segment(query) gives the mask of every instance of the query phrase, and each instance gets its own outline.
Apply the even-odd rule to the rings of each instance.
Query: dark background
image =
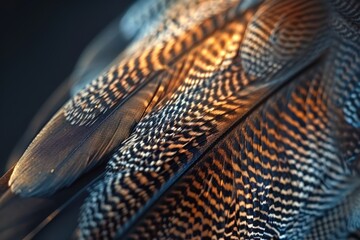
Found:
[[[125,10],[133,0],[98,0],[94,1],[76,0],[58,0],[54,1],[44,0],[8,0],[0,2],[0,138],[0,174],[12,149],[23,133],[37,111],[50,95],[71,72],[79,56],[89,42],[108,24]]]

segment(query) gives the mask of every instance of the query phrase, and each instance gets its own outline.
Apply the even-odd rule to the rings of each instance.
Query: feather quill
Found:
[[[280,239],[326,239],[340,236],[344,238],[359,229],[360,137],[359,124],[359,64],[360,43],[357,36],[359,14],[355,11],[360,5],[354,0],[345,0],[352,8],[339,1],[274,0],[262,1],[232,0],[217,1],[209,0],[161,0],[147,2],[148,9],[159,9],[160,14],[149,18],[149,23],[139,30],[139,35],[106,72],[82,89],[62,108],[35,139],[16,166],[0,182],[6,183],[8,176],[11,191],[2,186],[1,212],[11,211],[24,201],[29,206],[39,206],[35,199],[21,197],[44,196],[44,202],[59,198],[61,203],[45,206],[42,219],[34,220],[29,227],[21,227],[27,211],[4,228],[18,227],[30,238],[46,238],[58,229],[64,228],[70,237],[76,226],[73,213],[83,203],[75,236],[80,239],[204,239],[209,238]],[[73,185],[77,178],[98,164],[106,155],[110,158],[105,171],[100,170],[98,175],[84,174],[89,184]],[[71,189],[84,190],[95,177],[96,181],[89,194],[74,195]],[[121,23],[130,27],[138,20],[129,18]],[[73,221],[70,227],[64,225],[68,218]],[[67,185],[71,187],[54,193]],[[129,27],[128,32],[138,31]]]
[[[307,65],[312,63],[322,53],[321,48],[317,47],[318,51],[309,51],[305,43],[310,40],[298,40],[305,44],[292,46],[293,55],[282,64],[275,62],[277,68],[268,67],[270,72],[265,74],[257,75],[252,74],[248,66],[262,65],[263,58],[269,58],[266,52],[273,53],[277,48],[276,44],[263,45],[252,50],[251,45],[254,40],[255,30],[251,24],[261,24],[260,15],[256,14],[251,18],[254,23],[245,18],[235,20],[216,32],[202,44],[198,46],[204,54],[198,54],[185,80],[186,85],[174,93],[167,103],[156,109],[144,118],[136,127],[133,134],[125,141],[109,163],[109,170],[103,181],[94,189],[84,207],[85,210],[80,221],[80,237],[85,238],[115,237],[117,231],[123,237],[122,232],[127,232],[127,228],[138,221],[139,216],[169,188],[173,183],[178,181],[183,172],[190,168],[193,162],[199,161],[204,152],[213,147],[213,143],[222,138],[232,124],[245,115],[268,95],[296,74]],[[287,10],[286,14],[270,23],[297,36],[304,34],[307,38],[312,40],[310,47],[321,46],[326,49],[326,32],[321,24],[310,29],[306,28],[296,28],[296,24],[285,25],[281,23],[288,23],[286,17],[291,17],[291,11],[296,11],[299,16],[303,17],[304,22],[313,20],[315,14],[321,21],[326,22],[326,13],[320,2],[306,5],[303,1],[289,2],[285,1],[272,1],[261,6],[257,11],[262,17],[264,9],[274,8],[279,11],[283,8]],[[256,55],[250,51],[264,50],[264,54]],[[115,215],[110,212],[121,212],[121,218]],[[268,38],[264,37],[260,41],[266,42]],[[208,59],[216,59],[216,62],[206,61]],[[245,65],[248,60],[254,64]],[[211,49],[219,47],[222,51]],[[156,120],[157,127],[152,130]],[[113,206],[113,201],[120,202]],[[246,30],[243,26],[250,26]],[[178,109],[174,113],[171,109]],[[242,50],[239,56],[238,49]],[[227,44],[221,45],[222,41]]]

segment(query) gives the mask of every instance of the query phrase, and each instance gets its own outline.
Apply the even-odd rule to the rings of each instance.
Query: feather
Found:
[[[15,165],[22,155],[31,141],[36,135],[67,100],[82,88],[95,77],[114,60],[123,49],[127,46],[131,36],[127,33],[125,34],[118,30],[118,24],[119,20],[117,19],[104,30],[85,50],[79,59],[71,75],[50,97],[37,113],[19,142],[12,152],[7,163],[7,168],[9,169]]]
[[[317,219],[317,220],[312,227],[311,233],[307,237],[307,239],[317,239],[321,240],[338,239],[346,239],[353,232],[360,229],[360,189],[358,188],[344,198],[344,201],[328,211],[324,217]]]
[[[57,113],[36,137],[16,165],[9,181],[12,191],[23,196],[33,196],[50,195],[59,189],[72,183],[79,175],[93,167],[101,158],[107,154],[123,140],[128,136],[134,123],[140,119],[148,105],[143,103],[152,99],[158,85],[155,81],[142,90],[133,98],[124,103],[120,109],[90,127],[84,126],[74,126],[69,124],[66,120],[62,110]]]
[[[165,14],[166,19],[160,23],[157,27],[162,32],[154,31],[143,39],[132,46],[127,50],[127,56],[117,65],[111,68],[106,74],[101,76],[92,82],[89,86],[78,93],[65,107],[65,115],[67,120],[73,124],[84,125],[90,125],[95,121],[98,116],[112,108],[118,103],[120,99],[124,99],[138,89],[143,84],[157,77],[162,72],[200,43],[215,30],[223,26],[228,18],[232,18],[237,13],[242,10],[244,3],[235,0],[215,1],[194,1],[177,1]],[[183,11],[182,17],[177,20],[175,11],[180,11],[187,9],[190,11]],[[200,31],[195,27],[201,23],[203,28]],[[174,26],[172,28],[167,25]],[[248,5],[247,1],[244,2]]]
[[[122,22],[129,33],[139,31],[135,40],[105,72],[73,96],[36,137],[19,162],[0,182],[6,182],[11,173],[9,184],[11,189],[1,187],[0,214],[6,215],[24,201],[29,208],[36,207],[15,215],[16,219],[3,229],[21,228],[29,238],[48,238],[59,229],[80,239],[232,239],[306,239],[355,236],[359,226],[360,145],[359,90],[359,64],[360,43],[357,36],[359,14],[353,10],[360,6],[355,0],[346,0],[351,8],[339,1],[274,0],[260,1],[234,0],[159,0],[147,2],[139,1],[149,9],[159,9],[160,15],[153,15],[143,28],[131,29],[138,20],[130,18],[139,5],[131,9]],[[109,160],[105,171],[99,170],[99,175],[87,178],[87,184],[77,187],[72,183],[104,159]],[[62,202],[41,209],[34,196],[50,201],[63,192]],[[31,221],[23,229],[22,224],[29,211],[43,213],[42,218]],[[96,183],[89,188],[89,195],[83,192],[94,178]],[[74,220],[82,203],[77,229]],[[81,196],[75,195],[73,191],[82,191]]]
[[[68,80],[63,83],[41,108],[31,123],[23,136],[11,154],[7,163],[7,168],[9,169],[14,166],[24,153],[27,147],[36,135],[68,99],[72,97],[106,69],[115,64],[122,58],[122,52],[131,42],[135,42],[146,36],[149,31],[157,26],[161,14],[173,1],[160,2],[152,0],[147,2],[144,7],[144,1],[137,2],[123,17],[115,20],[93,40],[80,57],[73,71]]]
[[[41,235],[43,229],[50,225],[50,229],[45,231],[53,234],[57,231],[61,231],[61,236],[67,238],[71,236],[77,224],[77,217],[81,205],[87,195],[86,189],[98,178],[103,174],[104,166],[101,166],[87,173],[75,182],[72,186],[49,197],[38,197],[24,198],[13,193],[11,191],[7,185],[11,172],[11,170],[0,179],[0,214],[5,217],[0,220],[0,239],[32,239],[34,235]],[[51,223],[54,221],[62,221],[61,224],[56,224],[56,230],[51,229]],[[66,210],[71,207],[71,211]],[[67,215],[64,217],[63,211]]]
[[[158,71],[154,69],[149,82],[139,85],[133,85],[133,91],[114,101],[117,105],[94,122],[88,125],[76,124],[68,117],[69,105],[76,100],[78,96],[104,84],[98,82],[102,75],[83,91],[77,95],[64,107],[60,109],[41,131],[33,141],[17,163],[9,183],[13,191],[24,196],[37,196],[50,195],[59,189],[69,185],[83,173],[95,166],[105,156],[124,139],[128,136],[132,128],[148,108],[152,106],[157,99],[156,95],[177,86],[173,83],[167,84],[172,76],[160,67]],[[89,62],[81,61],[74,76],[79,76],[80,81],[72,87],[76,89],[89,79],[85,76],[90,74],[86,69],[93,69],[97,62],[95,60]],[[111,69],[105,73],[105,77],[112,76],[113,80],[126,85],[128,80],[123,76],[118,76],[117,70]],[[106,100],[94,94],[85,98],[85,102],[97,101],[93,106],[94,110],[99,105],[98,101]],[[140,58],[129,56],[130,49],[118,60],[120,65],[124,62],[129,62],[129,58],[134,58],[135,63]],[[86,111],[79,113],[73,113],[77,116],[87,118],[91,115]],[[159,57],[151,51],[144,53],[144,58]],[[143,11],[140,7],[139,14],[150,10]],[[106,87],[113,87],[110,82]],[[133,45],[138,45],[136,40]],[[144,17],[151,18],[151,15]]]
[[[327,187],[329,196],[318,207],[326,209],[333,205],[351,185],[347,182],[352,175],[348,167],[343,165],[340,147],[335,146],[344,135],[339,128],[352,136],[357,143],[360,136],[351,134],[353,129],[341,120],[342,115],[325,104],[329,99],[323,85],[334,83],[321,77],[327,61],[319,58],[328,56],[324,50],[331,46],[326,40],[330,36],[323,26],[328,18],[324,2],[286,1],[270,1],[263,4],[251,19],[242,18],[231,21],[198,46],[205,54],[198,54],[186,78],[184,87],[178,89],[166,103],[155,109],[141,120],[131,135],[120,147],[109,162],[106,176],[92,191],[84,206],[79,227],[79,237],[84,239],[93,238],[159,238],[172,239],[237,236],[241,238],[282,238],[287,236],[291,239],[305,235],[307,224],[322,214],[325,209],[303,217],[298,211],[311,211],[311,203],[300,208],[302,198],[319,197]],[[251,205],[248,211],[241,206],[253,203],[241,199],[247,194],[253,194],[256,199],[262,197],[270,203],[264,205],[266,214],[273,208],[274,220],[262,215]],[[233,215],[241,216],[241,211],[247,212],[252,219],[240,219],[237,223],[223,215],[231,207],[239,209]],[[260,16],[267,16],[264,12],[273,9],[284,14],[262,23]],[[312,107],[318,108],[323,121],[311,126],[316,111]],[[267,97],[271,103],[262,107],[257,114],[249,116],[253,109],[262,105]],[[286,43],[278,33],[283,33],[289,39],[298,38],[301,44],[292,42]],[[297,226],[289,233],[287,223],[280,221],[281,217],[291,219],[290,224]],[[280,39],[271,43],[271,25],[277,28],[275,32]],[[305,25],[298,25],[292,18],[295,11]],[[316,163],[316,158],[332,163],[320,168],[321,163]],[[256,131],[266,135],[262,146]],[[286,214],[289,204],[294,203],[293,213]],[[268,156],[257,148],[271,148]],[[155,212],[147,218],[141,219],[153,207]],[[298,71],[310,64],[312,72]],[[232,183],[237,179],[241,181],[241,173],[246,175],[243,183]],[[275,189],[282,188],[295,191],[289,194]],[[226,54],[234,49],[241,49],[240,54]],[[299,190],[294,183],[307,187],[303,192]],[[295,83],[285,88],[283,83],[291,80]],[[199,228],[187,224],[195,222],[196,215]],[[281,85],[284,89],[277,95],[273,95]],[[205,188],[205,200],[198,199]],[[286,101],[295,106],[287,110]],[[295,217],[306,218],[305,221],[297,222]],[[181,181],[186,181],[186,186],[177,187]],[[279,116],[285,120],[277,122],[275,116]],[[232,44],[231,37],[241,40]],[[266,226],[267,221],[274,221],[274,225]],[[232,197],[239,200],[231,206]],[[236,164],[230,161],[250,161]],[[245,192],[234,197],[243,188]],[[306,176],[303,182],[299,179],[302,175]],[[270,31],[258,32],[267,27]],[[156,204],[163,198],[164,204]],[[249,26],[244,32],[242,25]],[[290,50],[280,48],[288,45]],[[135,235],[126,235],[133,230]],[[312,127],[320,133],[314,134]],[[228,169],[239,169],[235,173]],[[196,162],[201,166],[194,169]],[[265,65],[271,56],[272,61]],[[140,219],[145,223],[139,226]],[[329,113],[334,115],[328,120]],[[318,167],[309,166],[310,162]],[[306,109],[297,109],[299,105]],[[268,169],[274,163],[274,169]],[[256,43],[256,48],[250,48]]]

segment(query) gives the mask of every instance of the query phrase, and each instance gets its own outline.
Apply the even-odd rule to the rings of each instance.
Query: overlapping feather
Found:
[[[15,196],[5,189],[0,204],[0,213],[10,211],[23,202],[28,206],[39,206],[34,199],[25,197],[51,195],[60,189],[69,186],[52,197],[45,197],[45,202],[61,199],[60,203],[45,207],[43,218],[50,215],[52,219],[34,221],[24,231],[30,237],[45,238],[55,231],[64,228],[71,234],[76,224],[66,227],[62,219],[75,218],[70,213],[83,203],[76,234],[79,239],[204,239],[208,238],[245,239],[323,239],[345,237],[360,228],[359,193],[360,148],[359,113],[359,63],[360,43],[357,34],[360,3],[354,0],[345,0],[352,8],[340,1],[271,0],[263,1],[233,0],[216,1],[210,0],[159,0],[146,3],[147,8],[132,8],[122,21],[125,31],[132,35],[137,31],[137,38],[106,71],[75,95],[50,121],[35,139],[15,167],[9,182],[12,191],[20,196]],[[106,171],[84,174],[85,182],[97,179],[85,201],[86,194],[74,195],[74,191],[87,189],[88,184],[73,185],[77,178],[105,159],[109,159]],[[0,224],[4,230],[21,225],[26,215],[16,214],[15,221],[9,224]],[[142,28],[135,27],[143,15],[148,20]],[[158,9],[160,14],[151,14]]]

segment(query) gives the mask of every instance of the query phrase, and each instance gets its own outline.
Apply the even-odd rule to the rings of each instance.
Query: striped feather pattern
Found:
[[[355,127],[360,127],[360,116],[358,111],[360,104],[360,83],[358,80],[360,73],[360,69],[356,66],[360,66],[360,47],[358,43],[346,39],[336,40],[336,46],[334,46],[333,61],[334,61],[332,71],[329,72],[329,77],[334,79],[334,83],[333,92],[336,96],[336,104],[343,109],[344,114],[347,122]]]
[[[205,239],[209,238],[224,239],[303,239],[310,230],[311,223],[336,203],[351,186],[350,182],[352,174],[343,163],[331,136],[333,129],[328,127],[327,108],[324,103],[321,84],[320,64],[318,68],[305,74],[293,84],[274,96],[257,111],[250,116],[206,155],[203,160],[184,176],[180,183],[176,184],[131,233],[130,239]]]
[[[338,124],[340,133],[337,137],[342,146],[341,150],[343,159],[352,164],[352,166],[358,170],[360,170],[359,161],[360,152],[358,147],[359,141],[359,107],[358,109],[360,99],[359,90],[359,77],[360,71],[359,67],[360,53],[360,45],[358,40],[357,42],[345,37],[334,28],[333,31],[334,37],[331,50],[329,54],[328,61],[326,68],[325,76],[328,80],[328,84],[326,87],[326,93],[332,96],[327,103],[335,111],[342,111],[339,115],[345,123]],[[342,128],[344,127],[349,128],[353,127],[353,131],[348,131]]]
[[[338,14],[334,14],[332,17],[332,25],[336,32],[343,38],[345,38],[355,42],[358,42],[360,38],[360,32],[359,34],[360,26],[352,24],[352,23],[348,21],[343,17],[342,17]]]
[[[177,172],[181,165],[186,163],[189,154],[209,142],[209,138],[218,131],[216,123],[229,122],[236,116],[234,110],[243,111],[260,95],[254,90],[246,95],[238,90],[248,82],[243,81],[239,75],[239,64],[229,65],[240,43],[241,35],[234,33],[244,29],[243,24],[235,22],[205,41],[194,54],[196,56],[184,82],[163,107],[155,110],[143,119],[134,130],[134,133],[115,154],[109,164],[109,172],[105,186],[100,184],[94,194],[98,191],[106,191],[107,187],[114,186],[114,181],[123,186],[135,176],[139,180],[152,173],[152,179],[158,181],[156,178],[163,174],[168,175],[160,182],[164,184],[173,174]],[[128,220],[130,214],[126,212],[126,209],[136,208],[137,201],[131,201],[129,206],[124,209],[123,218],[113,223],[118,226]],[[141,200],[137,194],[143,194],[145,198],[141,201],[151,198],[152,193],[148,191],[144,192],[148,185],[144,186],[136,191],[131,199]],[[89,219],[84,222],[83,228],[87,229],[87,222],[91,224],[97,222],[96,219]],[[114,230],[104,229],[111,237],[115,234]],[[238,97],[227,94],[231,91],[240,93]],[[125,193],[120,190],[119,195],[131,196],[130,192]],[[224,78],[223,74],[216,74],[220,71],[229,78]],[[226,50],[222,52],[218,51],[218,47]],[[108,199],[103,199],[105,206]],[[257,94],[251,98],[250,93]],[[218,54],[212,58],[210,54]],[[153,184],[150,180],[146,182]],[[217,60],[211,64],[212,60]]]
[[[134,237],[159,238],[169,239],[214,236],[221,238],[227,236],[234,236],[246,238],[261,237],[288,238],[305,237],[306,232],[310,231],[309,224],[337,202],[337,196],[349,188],[350,171],[344,164],[334,141],[334,130],[331,126],[341,116],[328,117],[334,113],[327,109],[328,96],[324,92],[324,80],[318,67],[316,72],[305,76],[304,85],[298,83],[280,96],[287,96],[294,92],[300,92],[292,99],[286,98],[278,102],[273,97],[270,102],[281,106],[264,107],[264,112],[269,112],[269,122],[265,121],[263,129],[271,130],[270,138],[274,143],[268,146],[271,140],[264,138],[264,144],[259,146],[258,139],[268,134],[261,129],[251,129],[228,136],[237,147],[230,147],[227,141],[214,154],[208,157],[201,157],[201,163],[209,164],[198,168],[206,172],[199,173],[194,170],[184,180],[188,185],[175,190],[170,200],[165,197],[166,204],[157,206],[146,225],[136,228]],[[90,238],[111,238],[118,234],[123,237],[142,212],[147,211],[147,206],[152,204],[158,196],[169,188],[168,183],[176,181],[178,175],[185,171],[187,166],[198,160],[208,146],[208,142],[214,142],[229,126],[262,99],[260,95],[270,91],[280,84],[276,74],[286,67],[293,67],[302,62],[311,61],[321,50],[309,53],[309,49],[305,48],[288,54],[286,61],[276,69],[270,69],[272,77],[265,74],[248,77],[247,60],[268,54],[276,55],[276,43],[267,41],[266,37],[257,40],[269,46],[256,46],[260,51],[257,55],[247,50],[254,41],[251,22],[257,23],[258,17],[267,6],[266,2],[251,19],[249,28],[242,34],[240,26],[229,24],[225,30],[214,34],[198,47],[205,52],[196,56],[183,84],[165,103],[156,108],[139,123],[130,137],[125,141],[109,163],[108,172],[103,182],[94,188],[86,204],[80,222],[80,237],[85,239]],[[252,191],[248,185],[235,185],[234,189],[245,189],[236,195],[239,203],[228,202],[235,190],[230,190],[234,180],[238,178],[248,170],[253,176],[242,181],[255,184],[254,194],[266,200],[264,213],[273,210],[274,220],[269,220],[267,214],[255,213],[253,198],[240,200]],[[243,42],[231,47],[240,49],[240,63],[237,68],[237,55],[232,54],[230,72],[220,62],[224,57],[212,53],[219,53],[218,48],[226,52],[226,45],[217,45],[216,41],[231,44],[228,34],[240,40],[240,36],[244,35]],[[288,9],[303,10],[310,23],[322,10],[320,3],[314,4],[306,4],[302,1],[284,1],[279,6]],[[326,46],[327,32],[320,23],[318,28],[305,28],[305,33],[300,27],[298,34],[304,34],[309,46]],[[242,219],[236,222],[221,216],[221,209],[239,209],[231,215],[241,217],[241,211],[250,212],[251,220]],[[273,26],[293,32],[298,29],[296,22],[289,21],[283,27],[275,18]],[[327,196],[321,204],[315,201],[324,195],[324,188],[328,188]],[[263,156],[264,152],[253,149],[272,149],[272,155]],[[295,107],[287,110],[285,102],[293,100]],[[207,189],[209,199],[200,199],[203,189]],[[272,165],[280,164],[280,170],[272,171],[268,168]],[[254,162],[255,166],[247,165],[244,160],[250,157],[247,161]],[[273,116],[281,116],[285,119],[281,123]],[[195,214],[201,229],[196,229]],[[223,169],[239,169],[239,172],[226,171]],[[267,53],[261,52],[262,48],[272,50]],[[261,119],[255,119],[256,124],[261,126]],[[305,205],[304,201],[310,197],[314,198]],[[284,167],[278,161],[281,155]],[[237,166],[225,160],[238,162]],[[278,6],[276,1],[268,6]],[[324,11],[321,19],[327,19]],[[214,183],[216,175],[220,182]],[[258,101],[250,100],[255,95]],[[197,209],[196,204],[202,205],[201,209]],[[121,212],[121,217],[112,213]],[[260,91],[262,85],[267,91]],[[259,217],[254,223],[253,216]],[[212,180],[206,180],[205,176],[209,176]],[[194,227],[190,229],[190,223],[194,223]],[[223,233],[227,229],[232,231],[228,233]],[[168,208],[172,202],[174,208]],[[271,79],[271,84],[264,84]],[[248,93],[255,86],[255,91]],[[218,187],[225,185],[228,189]],[[244,57],[245,52],[250,58]],[[212,172],[205,171],[215,168]],[[283,192],[284,186],[288,191]],[[217,163],[222,160],[226,163]],[[275,192],[269,195],[270,190]],[[321,165],[328,161],[327,165]]]
[[[349,19],[351,22],[359,24],[360,22],[360,2],[357,0],[331,0],[332,5],[336,10],[337,11],[345,17]]]
[[[276,1],[268,1],[261,5],[261,6],[248,26],[244,41],[241,47],[241,57],[243,66],[245,71],[250,77],[257,78],[262,78],[271,76],[286,65],[290,72],[293,66],[288,63],[298,59],[302,59],[316,55],[313,53],[317,51],[321,52],[326,45],[324,42],[327,38],[327,34],[324,33],[327,31],[326,25],[327,15],[322,1],[304,1],[298,0],[294,1],[286,0],[280,0]]]
[[[96,79],[70,101],[65,108],[65,115],[68,121],[73,124],[84,125],[91,125],[99,114],[104,112],[111,108],[122,99],[128,96],[141,84],[147,79],[148,80],[156,76],[165,71],[174,62],[195,45],[208,36],[217,28],[221,27],[229,18],[231,19],[237,12],[241,10],[242,1],[235,0],[215,1],[200,1],[186,0],[177,3],[165,13],[165,18],[149,36],[144,38],[140,43],[136,43],[134,47],[130,47],[130,53],[118,64],[111,68],[107,72]],[[143,47],[138,48],[139,44]],[[182,17],[178,17],[180,13]],[[193,29],[197,26],[201,27]]]
[[[340,239],[346,239],[349,235],[349,239],[359,239],[358,233],[355,232],[356,230],[360,229],[360,192],[359,188],[352,193],[348,195],[344,201],[332,209],[329,210],[324,217],[318,219],[312,227],[311,233],[305,239],[323,240]],[[354,233],[348,234],[353,231]]]
[[[96,175],[97,182],[91,187],[82,207],[75,235],[79,239],[355,239],[360,229],[360,83],[359,1],[355,0],[149,0],[140,0],[121,20],[122,31],[135,39],[106,71],[76,94],[55,116],[34,141],[10,176],[11,190],[4,188],[5,194],[20,194],[15,198],[31,207],[31,203],[20,196],[46,195],[71,184],[84,172],[95,166],[109,154],[106,171]],[[82,200],[83,195],[69,200],[66,206],[61,205],[28,236],[44,237],[57,222],[51,219],[58,214],[60,219]],[[44,160],[53,152],[57,153],[52,162],[44,165]],[[58,144],[68,140],[67,148],[59,148]],[[0,213],[3,201],[12,198],[0,198]]]

